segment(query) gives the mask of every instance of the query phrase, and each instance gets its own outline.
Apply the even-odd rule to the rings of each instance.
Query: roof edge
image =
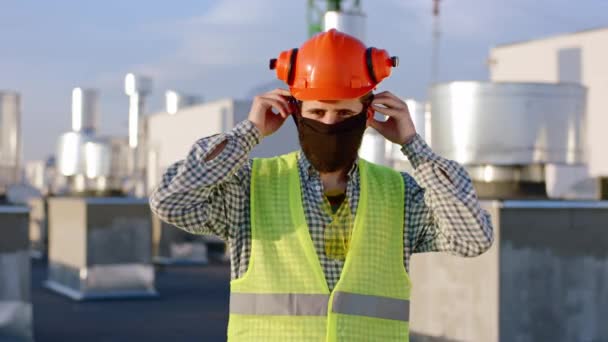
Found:
[[[492,49],[507,47],[516,45],[520,45],[534,42],[553,39],[561,37],[571,36],[579,34],[583,34],[592,32],[605,30],[608,31],[608,26],[604,26],[600,27],[596,27],[568,33],[563,33],[555,34],[543,37],[525,40],[517,41],[506,43],[495,45]]]

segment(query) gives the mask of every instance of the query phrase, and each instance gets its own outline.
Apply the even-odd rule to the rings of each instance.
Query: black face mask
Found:
[[[305,118],[300,115],[294,115],[294,120],[299,132],[299,138],[300,144],[305,155],[315,169],[320,172],[334,172],[351,166],[357,157],[358,152],[366,126],[367,116],[367,108],[365,106],[362,112],[338,123],[328,125],[312,119]]]

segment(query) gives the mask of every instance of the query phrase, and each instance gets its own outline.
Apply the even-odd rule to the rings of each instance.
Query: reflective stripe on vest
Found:
[[[230,314],[258,315],[277,315],[300,316],[327,316],[327,304],[329,299],[329,295],[319,294],[263,294],[241,293],[232,293],[230,297]]]
[[[393,298],[366,295],[335,291],[331,310],[336,313],[371,317],[404,321],[409,321],[409,300],[405,300]]]
[[[326,316],[329,295],[319,294],[266,294],[232,293],[230,300],[230,313],[248,315],[276,315],[299,316]],[[362,316],[403,321],[409,321],[409,301],[400,299],[349,293],[336,291],[333,299],[332,312],[342,314]]]

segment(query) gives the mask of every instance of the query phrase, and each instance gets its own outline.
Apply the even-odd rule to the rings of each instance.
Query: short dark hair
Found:
[[[373,100],[374,99],[374,95],[372,91],[371,91],[360,97],[360,99],[361,103],[365,106],[369,106]]]

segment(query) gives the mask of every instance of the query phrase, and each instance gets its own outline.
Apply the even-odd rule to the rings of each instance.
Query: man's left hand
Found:
[[[396,144],[402,145],[410,142],[416,134],[416,131],[406,103],[390,92],[386,91],[374,95],[374,99],[371,105],[371,109],[389,118],[384,122],[376,120],[373,116],[368,119],[367,125],[375,129],[388,140]]]

